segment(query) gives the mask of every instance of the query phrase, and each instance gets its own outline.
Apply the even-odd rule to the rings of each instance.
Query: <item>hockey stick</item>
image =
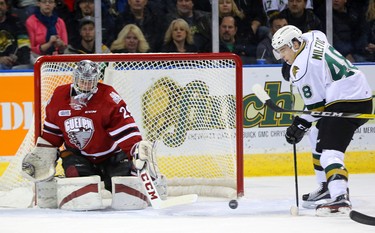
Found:
[[[155,209],[162,209],[175,206],[189,204],[194,203],[197,201],[198,195],[196,194],[191,194],[173,197],[173,198],[165,200],[162,200],[149,173],[146,165],[142,170],[138,170],[137,172],[142,182],[152,207]],[[155,158],[157,157],[155,155],[156,151],[157,141],[154,141],[153,144],[151,153],[154,154],[150,157]],[[153,164],[157,163],[153,160]]]
[[[257,84],[255,84],[252,89],[254,93],[258,98],[261,101],[266,105],[272,109],[273,111],[278,112],[289,114],[294,114],[296,113],[301,114],[305,114],[317,117],[331,117],[352,118],[373,119],[375,119],[375,114],[353,113],[335,112],[319,111],[297,110],[288,110],[280,107],[274,103],[261,85]]]
[[[147,195],[152,207],[155,209],[162,209],[175,206],[189,204],[194,203],[197,201],[198,195],[196,194],[191,194],[174,197],[170,199],[164,200],[162,200],[153,182],[151,177],[148,172],[146,168],[145,168],[140,171],[139,172],[139,176],[142,181],[144,187],[146,191]]]
[[[293,154],[294,166],[294,170],[295,186],[296,203],[296,207],[299,208],[299,199],[298,176],[297,162],[296,149],[296,145],[297,144],[293,143]]]
[[[369,216],[361,213],[354,210],[352,210],[349,215],[352,220],[362,224],[375,226],[375,217]]]
[[[296,207],[294,210],[292,206],[291,209],[292,216],[293,215],[298,215],[299,211],[299,196],[298,179],[298,174],[297,157],[297,152],[296,143],[293,143],[293,157],[294,171],[295,189]],[[290,85],[290,91],[292,94],[293,96],[293,88],[291,83]],[[292,98],[292,109],[294,109],[294,98]]]

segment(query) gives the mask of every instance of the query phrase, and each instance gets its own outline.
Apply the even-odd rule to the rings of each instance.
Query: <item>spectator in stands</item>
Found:
[[[263,8],[268,18],[269,20],[273,14],[277,14],[287,8],[288,0],[263,0]],[[313,7],[312,0],[307,0],[307,3],[305,8],[308,10],[313,10]]]
[[[31,56],[32,62],[35,61],[36,57],[40,55],[50,54],[62,54],[64,51],[68,43],[68,38],[67,33],[66,26],[63,20],[57,16],[58,15],[54,12],[55,4],[55,0],[38,0],[38,8],[33,15],[30,16],[26,21],[26,28],[30,39],[31,47]]]
[[[233,2],[245,15],[245,19],[242,19],[238,24],[237,38],[243,41],[242,44],[246,44],[249,47],[253,47],[248,51],[250,52],[249,57],[250,55],[254,60],[256,56],[256,49],[257,45],[261,40],[267,36],[269,29],[266,25],[267,23],[267,18],[264,11],[263,12],[262,4],[261,0],[236,0]]]
[[[244,64],[254,63],[255,57],[250,57],[246,45],[242,44],[237,40],[237,36],[236,35],[238,27],[237,28],[237,23],[235,17],[231,16],[225,16],[221,18],[220,17],[219,33],[219,37],[220,41],[219,46],[219,51],[222,52],[231,52],[236,54],[240,56]]]
[[[73,14],[72,19],[68,25],[69,43],[73,44],[77,44],[80,42],[79,27],[79,22],[83,17],[88,16],[95,17],[95,7],[94,0],[76,0],[74,9],[75,9]],[[109,46],[115,38],[115,20],[114,16],[109,13],[109,5],[106,4],[106,1],[101,1],[101,10],[102,18],[101,16],[102,24],[102,40],[103,44]]]
[[[26,29],[20,21],[18,17],[10,14],[10,5],[8,0],[0,0],[0,70],[17,69],[28,69],[33,67],[30,64],[30,41],[29,41]]]
[[[133,24],[127,24],[120,32],[118,35],[117,39],[113,42],[110,48],[113,53],[146,53],[150,51],[150,47],[141,30],[137,25]]]
[[[325,31],[319,18],[310,10],[306,10],[306,8],[307,0],[288,0],[288,7],[281,12],[280,14],[282,14],[287,20],[289,25],[293,25],[300,29],[303,33],[307,32],[311,30],[320,30],[324,32]]]
[[[181,53],[190,52],[198,52],[197,48],[194,43],[193,36],[191,32],[190,28],[186,21],[180,18],[179,19],[173,20],[170,25],[166,32],[164,40],[164,44],[161,51],[164,52],[177,52]]]
[[[63,0],[63,1],[67,7],[70,12],[73,12],[74,10],[74,4],[76,0]]]
[[[72,21],[72,17],[73,15],[69,8],[65,2],[67,2],[64,0],[55,0],[56,4],[55,10],[58,16],[63,19],[66,25],[68,26],[68,24]]]
[[[207,12],[211,12],[212,10],[212,3],[211,5],[212,0],[193,0],[194,5],[194,9]]]
[[[369,0],[369,1],[366,13],[366,19],[368,23],[369,27],[368,34],[368,43],[366,47],[367,53],[367,60],[373,62],[375,62],[375,0]]]
[[[167,13],[172,12],[176,10],[176,0],[148,0],[147,3],[147,7],[151,8],[149,9],[153,9],[157,8],[156,10],[161,12],[162,13],[166,14]],[[115,0],[113,4],[113,9],[119,14],[123,14],[128,7],[128,0]]]
[[[8,2],[12,4],[10,4],[11,9],[12,7],[11,12],[18,16],[21,23],[23,24],[25,23],[27,18],[34,13],[37,8],[37,0],[11,0]]]
[[[89,16],[85,16],[80,20],[80,24],[79,27],[81,40],[79,44],[75,45],[71,44],[70,43],[65,51],[65,54],[93,54],[96,52],[95,49],[95,22],[93,17]],[[109,53],[111,52],[107,46],[103,44],[102,43],[101,49],[101,53]]]
[[[193,0],[176,0],[176,11],[171,13],[167,14],[166,21],[169,24],[174,20],[178,18],[182,18],[188,23],[191,30],[193,34],[194,43],[197,47],[199,52],[208,52],[212,51],[212,27],[211,14],[207,12],[194,9],[194,4]]]
[[[235,17],[237,21],[238,24],[239,22],[239,20],[243,20],[245,19],[245,15],[242,10],[239,9],[234,1],[235,0],[219,0],[219,17],[221,18],[224,16],[230,15]]]
[[[147,0],[128,0],[128,6],[123,13],[119,15],[118,22],[116,23],[118,32],[123,29],[123,27],[129,24],[135,24],[140,28],[149,44],[152,52],[156,52],[160,51],[166,26],[165,27],[164,15],[156,9],[151,9],[151,7],[147,6],[148,2]]]
[[[232,16],[225,16],[221,18],[220,19],[219,33],[220,43],[220,52],[234,52],[236,48],[236,38],[235,38],[237,31],[237,24],[235,18]]]
[[[365,48],[367,45],[367,31],[365,15],[354,9],[346,6],[346,0],[333,0],[332,6],[333,8],[333,46],[345,57],[352,62],[362,62],[366,61],[365,56]]]
[[[272,14],[269,21],[270,29],[269,35],[260,42],[257,47],[256,56],[257,59],[264,59],[266,60],[266,64],[277,64],[282,62],[281,60],[277,60],[274,55],[273,52],[272,42],[272,38],[276,31],[282,27],[283,27],[289,24],[288,23],[285,17],[279,14]]]

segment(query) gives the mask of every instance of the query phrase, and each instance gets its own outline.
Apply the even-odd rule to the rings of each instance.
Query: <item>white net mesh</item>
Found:
[[[236,98],[243,98],[237,95],[236,82],[242,82],[241,78],[236,78],[238,65],[233,58],[197,59],[186,59],[186,54],[181,60],[177,55],[166,58],[155,59],[156,55],[150,60],[133,59],[137,56],[132,54],[133,61],[129,60],[129,56],[118,57],[105,60],[109,57],[101,55],[100,59],[95,58],[100,64],[103,70],[101,79],[115,88],[126,102],[145,139],[157,142],[157,157],[160,170],[168,178],[169,195],[179,195],[185,193],[196,193],[208,196],[221,196],[232,197],[237,195],[239,191],[238,176],[243,174],[238,172],[237,164],[238,158],[243,159],[239,154],[236,133],[236,127],[242,127],[241,122],[236,122]],[[45,105],[57,86],[72,81],[72,68],[76,65],[77,58],[72,57],[72,61],[44,61],[41,66],[41,96],[41,125],[43,122]],[[8,168],[0,179],[0,190],[10,190],[16,187],[27,186],[33,186],[20,176],[21,162],[24,155],[34,147],[35,130],[31,128],[25,139]],[[57,173],[62,174],[62,168],[58,164]]]

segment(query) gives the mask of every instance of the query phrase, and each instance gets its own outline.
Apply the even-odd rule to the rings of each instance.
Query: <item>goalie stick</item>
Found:
[[[354,210],[352,210],[349,215],[352,220],[362,224],[375,226],[375,217],[369,216]]]
[[[319,111],[297,110],[288,110],[280,107],[273,102],[270,97],[261,85],[257,84],[255,84],[252,89],[254,93],[258,98],[261,101],[266,105],[272,109],[273,111],[278,112],[289,114],[294,114],[296,113],[301,114],[305,114],[310,115],[316,117],[331,117],[352,118],[373,119],[375,119],[375,114],[353,113],[335,112]]]
[[[145,166],[142,170],[138,170],[137,172],[142,182],[152,207],[155,209],[162,209],[175,206],[189,204],[194,203],[197,201],[198,195],[196,194],[191,194],[173,197],[173,198],[165,200],[162,200],[150,175],[146,167],[148,166]],[[157,143],[158,142],[154,140],[151,153],[153,154],[152,158],[155,158],[156,149]]]
[[[197,201],[198,195],[196,194],[191,194],[173,197],[173,198],[165,200],[162,200],[157,190],[153,181],[146,168],[144,168],[139,172],[139,176],[141,180],[146,191],[147,195],[152,207],[155,209],[162,209],[175,206],[189,204],[194,203]]]

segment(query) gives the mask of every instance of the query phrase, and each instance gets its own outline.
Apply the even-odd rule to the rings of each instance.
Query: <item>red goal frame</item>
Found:
[[[111,62],[122,61],[155,61],[162,60],[166,61],[171,60],[210,60],[231,59],[235,61],[236,65],[236,96],[240,96],[240,98],[236,98],[236,125],[237,123],[236,134],[237,139],[236,143],[237,161],[237,196],[240,197],[244,195],[244,183],[243,176],[244,178],[243,165],[243,87],[242,62],[239,56],[231,53],[201,53],[197,54],[189,53],[184,53],[180,54],[176,53],[170,53],[166,54],[162,53],[158,54],[154,53],[147,53],[145,54],[88,54],[66,55],[42,56],[38,58],[34,66],[34,103],[35,125],[35,139],[41,135],[42,126],[41,113],[41,66],[46,62],[77,62],[81,60],[88,59],[96,62],[105,61]]]

